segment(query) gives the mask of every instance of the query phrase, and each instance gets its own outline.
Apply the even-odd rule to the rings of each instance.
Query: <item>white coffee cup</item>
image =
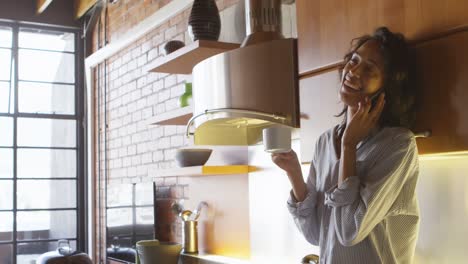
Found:
[[[265,151],[271,153],[283,153],[291,151],[291,128],[286,126],[278,125],[277,125],[263,129],[263,142]]]

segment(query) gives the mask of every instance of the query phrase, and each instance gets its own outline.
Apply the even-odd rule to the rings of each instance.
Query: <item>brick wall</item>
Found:
[[[108,34],[107,39],[110,42],[114,41],[122,37],[126,33],[127,33],[140,22],[153,14],[158,10],[173,0],[120,0],[113,4],[108,4],[107,17],[107,27],[106,29]],[[220,11],[238,2],[240,0],[217,0],[217,6]],[[169,22],[173,25],[179,25],[179,27],[185,27],[186,23],[179,23],[182,17],[176,16]],[[94,50],[96,50],[97,42],[96,36],[94,36]],[[182,18],[188,18],[188,12],[191,10],[187,10],[187,14]],[[104,22],[101,29],[104,33]],[[104,39],[102,32],[101,39]],[[103,14],[102,21],[105,19]]]
[[[100,140],[100,159],[96,167],[101,173],[100,208],[105,208],[104,186],[126,183],[156,182],[158,215],[156,233],[157,238],[163,241],[181,241],[181,222],[171,213],[170,206],[173,201],[188,198],[188,186],[175,177],[167,178],[154,178],[155,170],[175,167],[174,156],[175,150],[189,144],[184,136],[185,126],[147,126],[147,118],[178,108],[178,97],[184,93],[184,83],[191,80],[191,75],[171,75],[159,73],[148,73],[142,70],[146,64],[163,56],[163,47],[166,42],[173,39],[183,40],[187,44],[191,42],[186,31],[190,7],[158,27],[148,34],[95,68],[95,102],[98,109],[96,139]],[[138,23],[170,1],[164,0],[120,0],[117,4],[109,6],[107,23],[100,23],[102,28],[107,24],[108,41],[112,43]],[[101,226],[97,241],[105,248],[105,210],[100,210]],[[239,0],[217,0],[220,11],[236,3]],[[94,30],[94,43],[96,48],[98,29]]]
[[[120,0],[113,4],[108,4],[108,27],[107,29],[110,34],[110,41],[117,39],[124,33],[125,33],[140,22],[140,21],[149,16],[165,5],[171,1],[169,0]]]

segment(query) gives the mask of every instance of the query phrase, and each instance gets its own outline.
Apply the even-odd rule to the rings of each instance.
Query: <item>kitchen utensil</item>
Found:
[[[184,212],[184,206],[181,204],[177,202],[174,202],[171,206],[171,208],[173,212],[175,215],[179,215],[183,210]]]
[[[197,166],[201,166],[205,164],[209,158],[213,150],[209,149],[178,149],[175,155],[175,159],[179,167]]]
[[[198,253],[198,229],[197,227],[198,223],[197,221],[193,221],[189,220],[191,221],[185,221],[183,222],[184,234],[184,250],[183,248],[184,253]]]
[[[203,207],[207,207],[209,205],[205,202],[200,202],[197,207],[195,211],[192,214],[192,216],[190,220],[197,221],[200,215],[201,210]]]
[[[192,211],[188,210],[183,210],[185,211],[182,211],[179,215],[183,221],[187,221],[192,214]]]

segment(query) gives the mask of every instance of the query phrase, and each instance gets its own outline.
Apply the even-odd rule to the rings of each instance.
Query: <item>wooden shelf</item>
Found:
[[[174,74],[191,74],[194,66],[201,61],[205,59],[220,53],[235,49],[240,47],[240,44],[203,40],[198,40],[189,45],[188,45],[173,52],[166,56],[157,59],[146,67],[146,71],[167,73]]]
[[[186,125],[191,117],[193,116],[193,108],[192,106],[188,106],[186,107],[180,108],[160,114],[156,116],[151,118],[147,121],[148,125]]]
[[[162,170],[158,170],[156,174],[157,177],[163,177],[184,176],[197,176],[220,175],[224,175],[245,174],[259,170],[256,167],[247,165],[227,165],[225,166],[197,166],[178,168]]]

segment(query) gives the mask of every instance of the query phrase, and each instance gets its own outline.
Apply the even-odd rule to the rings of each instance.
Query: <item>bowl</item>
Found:
[[[179,167],[200,166],[204,165],[207,161],[212,153],[212,149],[179,149],[176,151],[175,158],[176,162]]]
[[[165,55],[167,55],[185,46],[184,42],[177,40],[170,40],[172,41],[168,41],[164,46]]]

